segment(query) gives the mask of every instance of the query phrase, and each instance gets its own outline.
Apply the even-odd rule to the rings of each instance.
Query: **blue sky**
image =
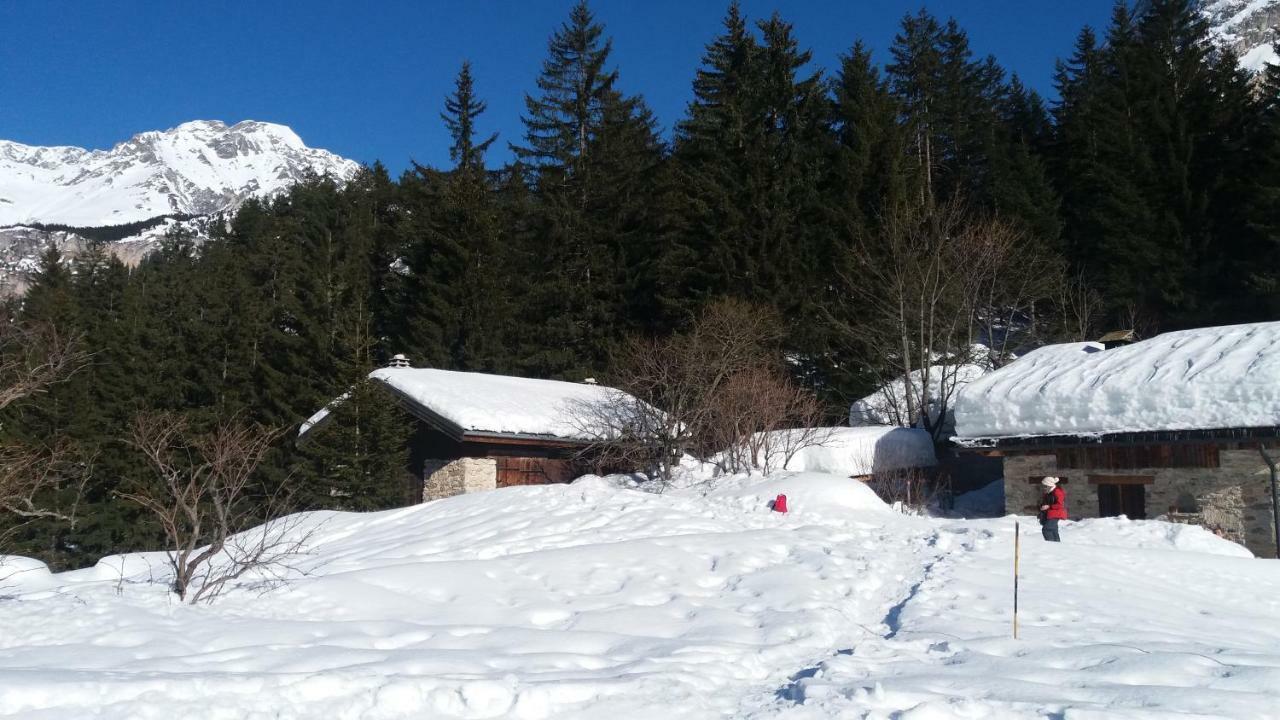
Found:
[[[33,144],[106,148],[140,131],[167,128],[191,119],[262,120],[288,124],[307,142],[365,163],[380,159],[396,173],[412,158],[425,164],[447,164],[447,137],[437,115],[461,61],[472,60],[480,93],[490,104],[481,129],[502,133],[493,160],[505,159],[507,141],[519,141],[523,93],[532,90],[549,35],[566,17],[573,0],[444,0],[197,2],[186,0],[0,0],[0,138]],[[593,0],[592,7],[614,40],[614,59],[625,92],[643,94],[666,129],[679,119],[689,98],[691,80],[704,47],[719,31],[727,0]],[[992,54],[1034,87],[1050,93],[1054,59],[1069,54],[1074,37],[1083,25],[1104,26],[1113,0],[936,0],[922,4],[938,16],[956,16],[979,54]],[[883,62],[902,15],[917,10],[922,2],[857,0],[805,1],[743,0],[744,12],[756,19],[777,10],[795,25],[800,41],[813,51],[815,64],[829,69],[856,39],[863,39]]]

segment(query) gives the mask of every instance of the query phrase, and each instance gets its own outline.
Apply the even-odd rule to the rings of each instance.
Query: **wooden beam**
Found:
[[[1154,476],[1126,475],[1088,475],[1088,484],[1093,485],[1148,485],[1154,483]]]

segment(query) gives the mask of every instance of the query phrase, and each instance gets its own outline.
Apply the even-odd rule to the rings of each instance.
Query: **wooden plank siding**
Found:
[[[1151,468],[1219,468],[1219,446],[1211,444],[1163,444],[1159,445],[1113,445],[1065,447],[1054,449],[1058,469],[1102,469],[1113,470]]]
[[[559,459],[499,456],[494,458],[496,462],[496,486],[500,488],[505,487],[562,483],[573,480],[573,467],[571,461]]]

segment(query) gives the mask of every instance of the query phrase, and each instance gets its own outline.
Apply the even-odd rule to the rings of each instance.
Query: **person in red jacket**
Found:
[[[1041,484],[1045,491],[1041,502],[1039,516],[1042,527],[1042,535],[1046,541],[1060,542],[1059,530],[1058,525],[1060,520],[1067,520],[1065,489],[1058,487],[1059,478],[1050,476],[1042,479]]]

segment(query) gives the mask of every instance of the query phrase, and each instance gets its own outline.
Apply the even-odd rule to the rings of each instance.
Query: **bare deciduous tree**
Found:
[[[5,438],[0,441],[0,543],[23,525],[34,520],[53,520],[74,523],[78,501],[88,476],[89,463],[68,442],[54,441],[45,447],[32,446]],[[84,352],[79,336],[62,334],[50,325],[24,325],[6,321],[0,323],[0,409],[45,393],[52,385],[65,380],[88,364],[88,355]]]
[[[309,538],[296,520],[280,519],[287,502],[285,487],[261,494],[252,483],[255,471],[280,432],[236,420],[222,421],[209,433],[195,433],[185,416],[163,412],[137,415],[131,430],[131,442],[145,457],[155,477],[119,495],[151,512],[165,532],[174,594],[193,603],[214,598],[231,582],[254,570],[270,575],[287,568],[290,560],[302,552]]]
[[[1103,299],[1098,293],[1087,285],[1082,275],[1078,274],[1062,284],[1058,301],[1062,327],[1062,338],[1066,340],[1081,342],[1093,339],[1100,335],[1098,325],[1104,309]]]
[[[766,473],[785,468],[801,449],[825,444],[829,436],[829,429],[822,427],[823,410],[815,395],[798,385],[777,368],[760,365],[742,370],[729,378],[722,391],[712,398],[713,410],[709,430],[715,447],[721,449],[715,458],[726,472],[762,471]]]
[[[853,249],[842,278],[847,291],[865,312],[853,320],[830,317],[853,350],[869,360],[881,391],[885,413],[892,424],[923,427],[939,440],[948,422],[952,398],[965,373],[976,364],[988,366],[1006,363],[1015,349],[1040,330],[1037,306],[1058,296],[1063,270],[1061,260],[1021,231],[995,218],[975,217],[961,200],[933,206],[901,206],[888,211],[880,236]],[[974,356],[977,343],[987,346],[986,357]]]
[[[868,485],[884,501],[915,513],[924,513],[937,504],[939,497],[950,490],[945,478],[937,478],[920,469],[912,468],[879,473],[869,480]]]
[[[782,323],[776,312],[736,300],[712,302],[689,331],[661,339],[635,338],[623,342],[613,355],[613,379],[622,391],[570,409],[575,423],[599,440],[584,452],[600,467],[617,466],[644,468],[666,483],[670,481],[676,464],[685,453],[704,459],[719,453],[735,471],[739,469],[781,467],[776,462],[817,441],[822,409],[815,398],[788,378],[781,368]],[[783,428],[796,430],[785,435],[758,435]]]
[[[27,522],[35,520],[55,520],[71,524],[75,522],[77,506],[89,474],[90,463],[82,458],[69,444],[63,443],[48,448],[30,447],[14,443],[0,444],[0,513],[8,516],[9,522],[0,531],[1,542]],[[53,497],[65,490],[66,498]]]
[[[79,335],[61,333],[54,327],[46,324],[24,325],[4,321],[0,326],[0,410],[16,401],[44,393],[54,384],[70,377],[88,364],[89,359]]]

